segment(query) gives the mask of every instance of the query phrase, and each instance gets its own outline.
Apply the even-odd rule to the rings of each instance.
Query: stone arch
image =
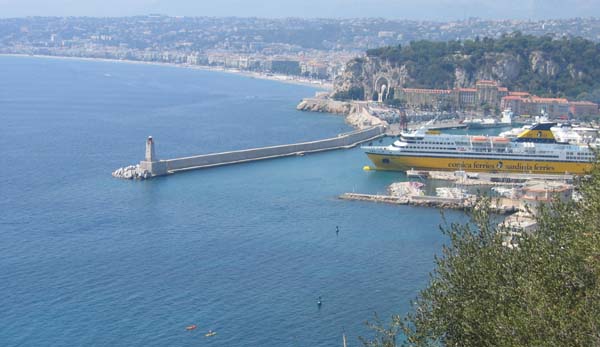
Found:
[[[373,85],[373,91],[372,95],[377,96],[377,101],[382,102],[388,99],[390,95],[390,89],[394,88],[392,87],[393,80],[386,74],[378,74],[374,76]]]

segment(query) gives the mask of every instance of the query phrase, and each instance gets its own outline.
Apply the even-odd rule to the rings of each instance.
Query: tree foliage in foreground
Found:
[[[450,241],[436,261],[436,266],[427,288],[421,291],[413,305],[412,310],[406,317],[394,316],[390,326],[384,327],[377,321],[370,325],[375,329],[376,339],[364,342],[365,346],[396,346],[396,342],[405,346],[600,346],[600,165],[597,164],[591,176],[578,186],[583,198],[580,202],[555,202],[540,211],[538,215],[538,231],[531,235],[522,235],[518,241],[518,248],[510,249],[502,245],[502,228],[493,223],[488,208],[482,208],[472,213],[472,222],[466,225],[452,224],[442,229]]]

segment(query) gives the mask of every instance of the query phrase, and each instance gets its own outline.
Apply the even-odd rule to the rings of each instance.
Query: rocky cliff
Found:
[[[554,40],[529,36],[522,36],[517,34],[496,40],[486,39],[481,41],[449,42],[434,42],[424,41],[414,42],[405,47],[387,47],[368,51],[366,57],[354,59],[347,63],[345,71],[334,80],[334,94],[339,99],[376,99],[383,89],[392,97],[395,90],[399,88],[419,88],[448,89],[474,86],[477,80],[495,80],[511,90],[521,90],[544,96],[561,96],[575,98],[585,92],[592,92],[600,87],[600,44],[578,39]]]
[[[301,111],[316,112],[323,112],[344,115],[346,123],[358,129],[365,129],[373,126],[380,125],[387,126],[387,123],[370,114],[367,107],[358,102],[345,102],[333,100],[329,98],[317,97],[319,98],[308,98],[304,99],[297,105],[297,109]]]
[[[351,102],[338,101],[325,98],[306,98],[299,103],[296,108],[301,111],[318,112],[322,112],[347,115],[351,112],[352,106]]]

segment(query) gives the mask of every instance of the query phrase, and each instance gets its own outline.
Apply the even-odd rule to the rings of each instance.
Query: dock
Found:
[[[460,171],[438,171],[416,170],[409,170],[406,172],[408,177],[418,177],[427,179],[448,181],[465,186],[517,186],[532,181],[556,181],[568,183],[572,183],[574,179],[574,175],[570,174],[545,174],[523,173],[493,173],[479,172],[475,173]]]
[[[406,197],[399,197],[387,195],[373,195],[369,194],[349,193],[345,193],[341,195],[340,194],[339,199],[345,200],[349,200],[364,201],[386,203],[391,204],[406,205],[409,203],[409,199]]]
[[[461,199],[445,198],[433,196],[412,196],[376,195],[352,193],[344,193],[337,198],[344,200],[364,201],[400,205],[407,205],[442,208],[457,209],[463,209],[472,207],[472,201],[469,199]]]
[[[406,205],[446,209],[469,210],[475,207],[476,202],[476,198],[471,196],[463,198],[447,198],[443,197],[422,195],[418,196],[411,196],[377,195],[353,193],[345,193],[337,197],[342,200],[362,201],[400,205]],[[508,215],[518,211],[519,207],[513,204],[509,203],[509,199],[500,198],[493,201],[490,207],[492,211],[499,214]]]
[[[145,159],[137,165],[131,165],[117,170],[112,173],[113,177],[129,179],[144,179],[172,174],[179,172],[228,165],[246,163],[255,161],[279,158],[291,156],[302,156],[306,154],[342,149],[352,148],[362,143],[374,140],[384,136],[385,126],[378,125],[364,129],[341,134],[335,137],[314,141],[232,151],[161,160],[157,159],[154,140],[150,135],[146,141],[146,148]]]

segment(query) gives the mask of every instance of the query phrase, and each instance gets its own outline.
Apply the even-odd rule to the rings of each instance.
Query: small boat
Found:
[[[217,333],[211,330],[210,330],[204,335],[207,337],[211,337],[216,335]]]
[[[189,331],[195,330],[198,327],[194,324],[191,325],[186,327],[186,330]]]

